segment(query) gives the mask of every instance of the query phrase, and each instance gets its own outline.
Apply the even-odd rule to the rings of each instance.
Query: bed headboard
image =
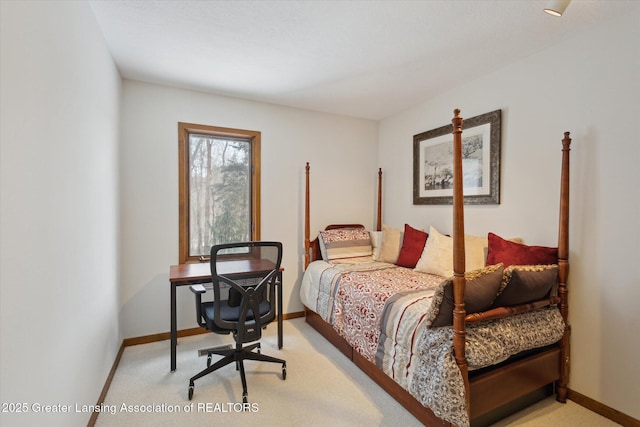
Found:
[[[305,188],[305,260],[304,269],[313,261],[322,259],[318,237],[312,240],[310,238],[310,166],[308,161],[305,167],[306,184]],[[376,230],[381,232],[382,228],[382,168],[378,169],[378,186],[377,190],[378,196],[377,213]],[[325,230],[344,228],[363,228],[363,224],[332,224],[325,227]]]

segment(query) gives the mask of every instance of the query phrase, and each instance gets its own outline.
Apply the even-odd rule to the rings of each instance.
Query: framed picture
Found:
[[[465,204],[499,204],[501,128],[501,109],[462,121],[463,122],[462,147],[463,175],[464,184],[463,189]],[[413,141],[413,205],[445,205],[453,203],[453,145],[452,124],[415,135]]]

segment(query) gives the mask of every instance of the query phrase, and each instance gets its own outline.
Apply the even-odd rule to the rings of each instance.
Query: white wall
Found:
[[[121,343],[118,315],[118,197],[117,150],[119,126],[120,79],[88,5],[83,2],[3,2],[1,6],[1,146],[0,293],[1,315],[0,401],[4,403],[26,403],[29,412],[20,414],[0,413],[0,424],[4,426],[58,425],[63,426],[86,425],[91,413],[46,414],[34,412],[34,404],[69,405],[95,404]]]
[[[377,122],[288,108],[125,80],[123,87],[122,140],[121,151],[121,244],[122,294],[121,305],[124,337],[133,337],[169,331],[169,266],[178,262],[178,122],[184,122],[261,131],[261,238],[282,241],[284,246],[284,313],[303,311],[299,296],[299,281],[302,271],[304,226],[304,167],[307,160],[311,163],[312,189],[312,234],[331,222],[364,222],[369,227],[374,224],[377,148]],[[178,329],[195,327],[194,297],[186,286],[178,290]],[[167,347],[167,366],[169,362],[169,352]]]
[[[406,222],[419,227],[434,226],[444,232],[451,232],[451,208],[444,206],[412,206],[412,135],[450,123],[454,108],[460,108],[467,118],[498,109],[503,111],[501,204],[497,206],[468,206],[465,211],[466,231],[472,234],[484,234],[490,230],[504,236],[521,236],[530,244],[555,245],[557,241],[560,153],[563,131],[570,131],[572,136],[570,248],[570,321],[573,328],[570,388],[636,418],[640,418],[640,410],[637,404],[640,367],[637,362],[640,357],[640,316],[637,305],[640,300],[640,269],[638,245],[640,238],[640,188],[637,170],[639,156],[640,42],[640,3],[630,4],[627,17],[577,35],[556,46],[489,75],[463,84],[423,104],[380,122],[379,164],[386,170],[384,203],[385,223],[400,227]]]

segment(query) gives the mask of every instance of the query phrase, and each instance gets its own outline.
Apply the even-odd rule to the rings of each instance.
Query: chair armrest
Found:
[[[190,285],[190,289],[193,293],[198,294],[202,294],[206,292],[206,288],[201,284],[196,284],[194,285]]]
[[[195,295],[196,314],[197,322],[201,327],[206,327],[206,323],[203,318],[202,313],[202,296],[206,291],[205,285],[200,284],[196,284],[194,285],[190,285],[190,289]]]

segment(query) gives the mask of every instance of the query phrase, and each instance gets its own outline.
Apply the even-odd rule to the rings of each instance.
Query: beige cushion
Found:
[[[373,251],[373,257],[375,261],[378,261],[380,257],[380,254],[382,242],[382,231],[370,231],[371,242]]]
[[[429,235],[422,254],[415,268],[416,271],[448,277],[453,275],[453,238],[442,234],[434,227],[430,227]],[[482,237],[470,235],[465,235],[465,271],[471,271],[480,269],[485,266],[485,257],[488,240]]]
[[[486,256],[488,245],[488,239],[484,237],[469,235],[465,234],[465,269],[468,271],[480,269],[485,267]]]
[[[402,244],[402,238],[403,234],[402,230],[388,226],[383,224],[382,229],[382,242],[378,261],[396,264]]]

